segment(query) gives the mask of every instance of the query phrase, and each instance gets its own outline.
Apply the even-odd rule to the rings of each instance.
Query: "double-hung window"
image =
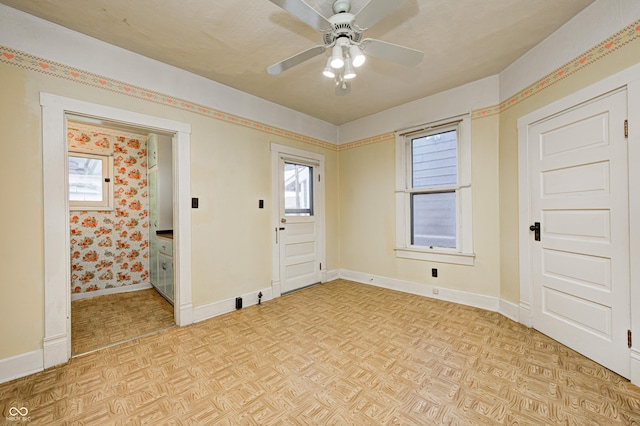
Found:
[[[471,149],[469,117],[463,116],[398,132],[396,138],[396,211],[397,215],[396,252],[398,257],[469,265],[473,264],[471,196]]]

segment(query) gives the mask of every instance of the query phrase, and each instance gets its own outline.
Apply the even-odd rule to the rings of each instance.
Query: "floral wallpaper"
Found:
[[[68,148],[100,154],[114,155],[114,211],[85,211],[71,210],[70,215],[71,281],[71,293],[81,293],[149,282],[149,235],[146,142],[147,136],[68,122]]]

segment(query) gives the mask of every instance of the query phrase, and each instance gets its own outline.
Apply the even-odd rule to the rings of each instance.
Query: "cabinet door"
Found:
[[[157,287],[159,286],[158,261],[157,238],[155,234],[150,236],[149,253],[149,276],[151,284]]]
[[[159,283],[158,288],[169,300],[173,300],[173,258],[162,253],[158,253],[159,273]]]
[[[165,284],[166,294],[169,300],[172,302],[174,301],[174,266],[172,257],[168,257],[168,264],[167,268],[165,272]]]

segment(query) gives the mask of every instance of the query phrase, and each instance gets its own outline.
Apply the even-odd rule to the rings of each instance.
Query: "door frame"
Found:
[[[520,289],[519,314],[519,322],[530,327],[534,327],[532,315],[532,293],[530,240],[531,236],[529,229],[532,219],[530,215],[530,176],[528,152],[528,135],[530,127],[540,121],[616,90],[627,88],[627,114],[629,118],[628,149],[628,164],[640,164],[640,81],[637,77],[640,73],[640,63],[602,80],[519,118],[517,122],[518,134],[518,186],[519,220],[518,224]],[[630,352],[631,382],[640,386],[640,265],[636,262],[630,262],[630,294],[631,330],[634,337]],[[640,259],[640,174],[640,167],[629,167],[629,205],[630,259]]]
[[[271,222],[272,226],[271,230],[272,240],[272,294],[274,298],[281,296],[280,257],[279,230],[280,224],[280,207],[279,162],[282,155],[289,157],[298,158],[304,162],[305,159],[314,161],[318,163],[319,173],[321,177],[321,185],[314,185],[314,213],[316,221],[318,236],[318,250],[322,267],[320,272],[321,282],[326,282],[326,232],[325,209],[325,162],[324,155],[274,143],[271,143],[271,171],[272,179],[271,214],[272,218]]]
[[[70,267],[70,253],[67,160],[68,149],[66,135],[66,113],[98,118],[134,126],[174,133],[172,148],[173,154],[174,212],[175,246],[175,258],[176,298],[174,306],[174,317],[177,325],[182,326],[193,323],[191,269],[190,163],[190,128],[189,124],[41,92],[40,99],[42,110],[42,126],[44,237],[44,314],[43,365],[45,369],[68,361],[71,356]]]

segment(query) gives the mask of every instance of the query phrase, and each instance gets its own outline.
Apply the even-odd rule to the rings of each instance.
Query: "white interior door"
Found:
[[[324,192],[322,178],[322,159],[315,155],[303,156],[301,152],[291,153],[291,149],[280,147],[281,151],[276,152],[277,176],[277,212],[275,209],[275,236],[277,263],[280,288],[280,293],[287,293],[322,281],[324,256]]]
[[[629,350],[627,346],[627,331],[630,327],[628,150],[624,132],[624,124],[627,114],[627,91],[619,90],[530,126],[528,134],[528,150],[530,177],[530,216],[534,223],[530,238],[533,327],[625,377],[630,375]],[[535,223],[539,223],[539,231],[535,230]]]

